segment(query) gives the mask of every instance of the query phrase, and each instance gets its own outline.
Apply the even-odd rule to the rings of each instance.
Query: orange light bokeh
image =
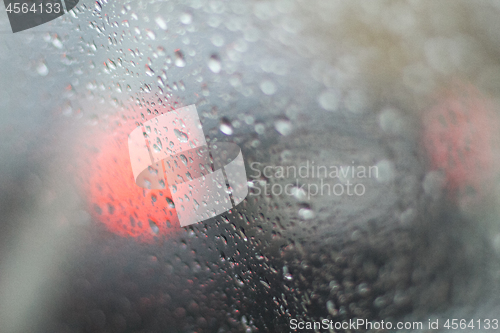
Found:
[[[151,242],[158,236],[166,236],[184,230],[180,227],[175,209],[169,201],[171,197],[169,190],[150,190],[139,187],[134,180],[128,150],[128,134],[137,126],[134,121],[120,122],[115,129],[108,127],[106,131],[95,127],[85,134],[85,145],[79,149],[83,152],[80,155],[81,163],[79,178],[82,182],[82,188],[87,197],[89,211],[95,220],[101,221],[111,232],[124,237],[133,237],[141,241]]]

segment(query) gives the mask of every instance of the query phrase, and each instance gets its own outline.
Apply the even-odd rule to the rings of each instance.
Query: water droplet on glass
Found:
[[[385,132],[389,134],[400,134],[404,132],[404,122],[401,116],[399,111],[395,109],[389,107],[381,111],[381,112],[378,118],[378,122],[381,129]]]
[[[294,197],[296,199],[300,201],[302,201],[306,199],[307,195],[304,189],[299,187],[293,187],[290,192]]]
[[[264,134],[265,132],[266,127],[265,126],[263,123],[256,123],[254,128],[255,128],[256,133],[260,135]]]
[[[240,287],[244,286],[244,281],[240,278],[242,277],[236,276],[235,275],[235,280],[236,284]]]
[[[62,49],[63,48],[63,44],[60,38],[56,35],[52,40],[52,42],[53,46],[59,49]]]
[[[276,91],[277,90],[276,85],[272,82],[268,80],[264,80],[266,81],[261,82],[260,87],[263,93],[267,95],[273,95]]]
[[[364,297],[369,295],[371,290],[370,289],[369,285],[366,283],[362,283],[357,286],[357,291],[360,295],[360,296]]]
[[[299,209],[298,214],[299,217],[304,220],[309,220],[314,218],[315,216],[315,214],[313,210],[307,207],[304,207]]]
[[[149,219],[149,223],[151,230],[154,234],[158,234],[159,232],[159,228],[158,226],[154,221],[150,220]]]
[[[293,276],[289,273],[288,268],[289,267],[285,266],[283,268],[283,278],[286,280],[292,280],[293,278]]]
[[[115,62],[113,60],[109,59],[108,60],[108,67],[111,69],[115,70],[117,68]]]
[[[63,106],[62,110],[62,114],[66,116],[71,116],[73,112],[73,110],[70,102],[68,102]]]
[[[260,280],[260,283],[267,289],[271,289],[271,287],[266,281]]]
[[[210,40],[214,46],[219,47],[223,46],[224,44],[224,38],[220,35],[218,34],[211,36]]]
[[[228,135],[232,135],[233,133],[233,128],[231,122],[226,118],[222,118],[221,120],[220,127],[220,131],[225,134]]]
[[[157,49],[157,51],[156,51],[159,57],[160,56],[165,56],[165,50],[162,46],[158,46]]]
[[[175,60],[174,62],[177,67],[185,67],[186,64],[183,53],[179,50],[178,50],[176,51],[175,52]]]
[[[289,119],[283,118],[281,119],[276,120],[274,124],[275,128],[281,135],[286,136],[292,132],[292,128],[293,128],[292,124]]]
[[[47,66],[44,61],[41,61],[36,68],[36,70],[39,75],[44,76],[48,75],[49,71],[48,67]]]
[[[170,208],[175,208],[175,205],[173,201],[171,201],[173,200],[167,197],[166,199],[167,203]]]
[[[318,101],[321,107],[326,110],[329,111],[333,111],[337,109],[338,108],[339,100],[339,96],[338,92],[331,90],[330,90],[322,92],[318,98]]]
[[[179,18],[180,22],[186,25],[188,25],[192,23],[192,14],[187,12],[185,12],[181,14]]]
[[[149,29],[146,29],[145,32],[146,32],[146,36],[151,40],[155,40],[156,38],[156,34],[154,33],[155,32]]]
[[[332,316],[336,316],[338,314],[338,310],[335,309],[335,303],[334,305],[333,301],[329,300],[328,302],[327,300],[326,306],[328,311]]]
[[[156,24],[158,25],[160,29],[165,30],[167,30],[167,23],[165,21],[162,17],[157,17],[155,20]]]
[[[210,70],[214,73],[219,73],[221,69],[221,63],[217,55],[212,55],[208,61],[208,66]]]
[[[162,146],[160,138],[157,138],[157,140],[156,144],[153,145],[153,147],[156,153],[160,153],[162,150]]]
[[[145,65],[146,74],[149,76],[154,76],[155,72],[154,74],[153,68],[152,70],[149,65]]]
[[[174,133],[177,138],[180,142],[186,142],[188,141],[188,137],[186,133],[182,132],[177,129],[174,129]]]
[[[165,83],[162,77],[160,76],[158,76],[157,79],[158,85],[163,88],[165,87]]]

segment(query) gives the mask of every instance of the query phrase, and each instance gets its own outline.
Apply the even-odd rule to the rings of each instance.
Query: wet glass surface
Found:
[[[13,34],[6,13],[0,15],[0,58],[3,63],[0,79],[0,212],[0,332],[314,332],[296,324],[315,322],[342,323],[352,321],[423,323],[423,328],[395,329],[391,331],[428,332],[428,323],[439,319],[439,331],[492,331],[500,319],[499,278],[500,228],[498,216],[500,37],[496,2],[371,1],[187,1],[80,1],[72,10],[51,22]],[[241,176],[238,168],[226,168],[237,154],[218,160],[215,152],[229,142],[241,150],[248,190],[246,197],[232,179]],[[194,207],[230,207],[182,228],[179,219],[188,203]],[[202,128],[182,117],[164,126],[157,117],[194,105]],[[133,159],[174,155],[178,158],[149,166],[143,178],[136,178]],[[138,127],[141,148],[144,154],[131,155],[129,136]],[[390,331],[364,328],[330,328],[338,332]],[[446,328],[446,319],[464,319],[468,325]],[[206,182],[217,170],[221,179],[209,186]],[[202,179],[197,187],[180,187],[191,180]],[[160,174],[175,169],[174,179]]]

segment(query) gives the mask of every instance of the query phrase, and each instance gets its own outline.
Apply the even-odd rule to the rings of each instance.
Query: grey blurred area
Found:
[[[442,174],[428,168],[428,157],[421,143],[421,116],[456,78],[472,84],[497,107],[500,92],[498,4],[494,1],[285,1],[137,1],[81,1],[71,12],[52,22],[12,35],[5,12],[0,15],[0,136],[0,332],[290,332],[290,319],[309,321],[355,319],[424,321],[433,318],[500,319],[499,229],[496,193],[488,204],[478,203],[473,215],[447,199]],[[132,125],[154,114],[195,103],[208,140],[238,143],[244,155],[251,194],[235,210],[148,243],[114,234],[90,211],[85,190],[77,186],[77,176],[89,172],[78,162],[80,149],[101,150],[89,137],[96,127],[112,133],[118,120]],[[261,194],[266,186],[291,184],[294,177],[275,179],[258,174],[250,166],[302,166],[309,161],[321,165],[377,165],[381,177],[363,180],[367,193],[359,197],[294,194]],[[301,183],[319,184],[314,177]]]

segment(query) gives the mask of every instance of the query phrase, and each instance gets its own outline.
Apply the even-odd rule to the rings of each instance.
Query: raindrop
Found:
[[[115,70],[117,68],[116,65],[113,60],[109,59],[108,60],[108,64],[109,62],[108,66],[109,68]]]
[[[378,118],[378,122],[381,129],[385,132],[391,134],[400,134],[404,132],[404,122],[398,110],[391,108],[385,108],[380,114]]]
[[[56,37],[55,35],[52,41],[52,45],[57,48],[60,49],[62,49],[63,48],[63,44],[60,38],[56,35]]]
[[[265,126],[263,123],[256,123],[254,128],[255,128],[256,133],[260,135],[264,134],[265,132],[266,127]]]
[[[293,276],[289,273],[288,268],[289,267],[285,266],[283,268],[283,276],[285,280],[292,280],[293,278]]]
[[[163,47],[159,46],[157,48],[157,54],[160,56],[165,56],[165,49]]]
[[[156,153],[160,153],[162,150],[162,146],[160,138],[157,138],[157,140],[156,144],[153,145],[153,147]]]
[[[220,127],[220,131],[225,134],[228,135],[232,135],[233,133],[233,128],[231,122],[225,117],[221,119]]]
[[[185,12],[181,14],[179,18],[180,22],[186,25],[188,25],[192,23],[192,14],[187,12]]]
[[[167,30],[167,25],[165,21],[162,17],[157,17],[155,20],[156,24],[158,25],[160,29],[165,30]]]
[[[242,277],[236,276],[235,275],[235,280],[236,284],[240,287],[244,286],[244,281],[240,278]]]
[[[221,70],[221,63],[217,55],[212,55],[208,61],[208,66],[210,70],[214,73],[219,73]]]
[[[295,199],[301,201],[306,199],[307,195],[304,189],[299,187],[293,187],[291,190],[291,192]]]
[[[281,118],[281,119],[276,120],[274,124],[275,128],[281,135],[286,136],[292,132],[292,128],[293,128],[292,124],[289,119],[285,118]]]
[[[308,207],[302,207],[304,208],[300,208],[298,212],[299,217],[304,220],[309,220],[314,218],[315,216],[315,214],[313,210]]]
[[[188,137],[186,133],[182,132],[177,129],[174,129],[174,131],[175,135],[180,142],[186,142],[188,141]]]
[[[63,107],[62,112],[62,114],[66,116],[71,116],[73,112],[73,110],[70,102],[69,102]]]
[[[166,197],[168,198],[166,198],[167,203],[170,208],[175,208],[175,205],[171,198]]]
[[[249,115],[246,115],[245,118],[245,123],[249,125],[253,124],[255,120],[253,116]]]
[[[380,308],[384,307],[387,303],[387,301],[383,296],[379,296],[374,300],[373,304],[376,308]]]
[[[160,75],[159,77],[158,75],[157,80],[159,86],[164,88],[165,87],[165,83],[162,77]]]
[[[264,80],[266,81],[261,82],[260,87],[263,93],[267,95],[273,95],[276,91],[277,90],[276,85],[272,82],[268,80]]]
[[[156,34],[154,33],[155,32],[149,29],[147,29],[146,30],[145,29],[146,35],[149,39],[154,40],[156,39]]]
[[[152,233],[157,234],[159,233],[159,228],[158,226],[153,220],[149,219],[149,223]]]
[[[320,106],[324,109],[328,111],[333,111],[337,109],[338,108],[339,100],[339,95],[336,91],[330,90],[321,93],[318,99]]]
[[[260,282],[265,288],[270,289],[271,289],[271,287],[266,281],[260,280]]]
[[[240,235],[245,242],[249,241],[248,240],[248,238],[245,233],[243,228],[241,228],[241,230],[239,232]]]
[[[224,44],[224,38],[220,35],[216,34],[211,37],[210,40],[214,46],[219,47],[223,46]]]
[[[336,316],[338,314],[338,310],[335,309],[335,305],[330,299],[326,304],[328,312],[333,316]]]
[[[178,50],[176,51],[175,52],[175,60],[174,62],[177,67],[185,67],[186,63],[183,53],[179,50]]]
[[[41,61],[36,68],[36,70],[39,75],[44,76],[48,75],[49,71],[48,67],[47,66],[44,61]]]
[[[155,73],[154,72],[149,65],[145,65],[146,73],[149,76],[154,76]]]
[[[357,291],[360,295],[360,296],[364,297],[369,295],[371,290],[370,289],[369,285],[366,283],[362,283],[357,286]]]

